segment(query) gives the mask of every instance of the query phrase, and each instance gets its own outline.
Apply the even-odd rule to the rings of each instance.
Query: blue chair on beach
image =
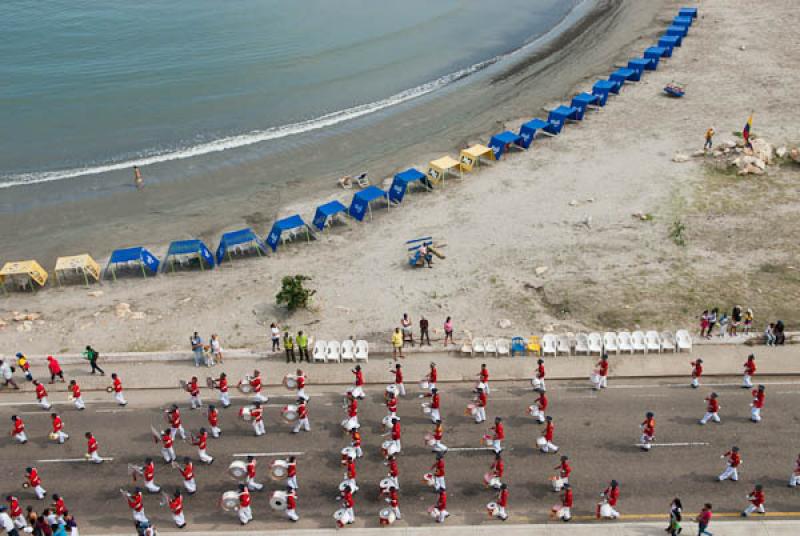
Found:
[[[592,94],[599,97],[598,105],[602,107],[606,105],[609,95],[615,87],[617,85],[615,83],[607,80],[598,80],[593,86],[592,90]]]
[[[524,337],[517,336],[512,338],[511,345],[511,354],[512,358],[515,354],[525,355],[526,347]]]
[[[664,35],[659,38],[658,45],[659,47],[663,47],[665,50],[664,57],[671,57],[675,47],[679,47],[681,44],[681,38],[677,36]]]

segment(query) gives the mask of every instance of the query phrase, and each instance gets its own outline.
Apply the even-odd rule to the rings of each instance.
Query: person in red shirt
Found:
[[[395,488],[399,488],[399,468],[397,462],[396,457],[392,455],[389,455],[384,463],[384,464],[388,466],[388,478],[392,479],[392,484]]]
[[[746,517],[755,512],[762,514],[766,513],[765,510],[765,496],[763,490],[763,486],[757,483],[748,498],[750,503],[741,514],[742,517]]]
[[[493,449],[495,453],[499,453],[503,450],[502,443],[505,438],[504,427],[502,420],[499,416],[495,418],[495,422],[494,426],[490,428],[492,435]]]
[[[434,477],[434,486],[437,492],[438,491],[446,489],[444,453],[437,453],[435,463],[431,467]]]
[[[360,365],[356,365],[352,371],[354,375],[354,387],[363,387],[364,383],[364,379],[363,372]]]
[[[743,366],[744,367],[744,371],[742,388],[747,388],[749,389],[753,387],[752,378],[756,372],[756,366],[754,354],[750,354],[747,359]]]
[[[704,425],[710,420],[712,420],[717,423],[721,422],[718,412],[720,407],[717,393],[713,392],[705,399],[707,405],[706,412],[703,418],[699,422],[699,424]]]
[[[64,499],[58,494],[53,494],[52,497],[54,501],[52,505],[53,511],[59,522],[59,523],[64,524],[64,514],[68,513]]]
[[[640,448],[644,451],[650,452],[655,434],[655,427],[656,425],[653,412],[647,412],[645,419],[640,426],[642,433],[640,441]]]
[[[216,380],[212,380],[212,388],[215,388],[219,390],[219,401],[222,405],[223,409],[229,407],[231,404],[229,396],[229,386],[227,377],[226,373],[222,372]]]
[[[440,409],[440,396],[437,388],[433,387],[430,392],[431,393],[420,395],[420,397],[431,398],[430,406],[430,415],[431,421],[435,423],[437,421],[441,420]]]
[[[480,423],[486,421],[486,415],[485,410],[488,402],[488,398],[486,394],[482,388],[476,388],[476,396],[474,400],[475,409],[473,414],[476,423]]]
[[[295,489],[291,488],[287,488],[286,493],[286,499],[287,503],[286,514],[288,518],[293,522],[296,522],[300,519],[296,511],[297,505],[297,493]]]
[[[617,480],[612,480],[610,484],[603,492],[603,497],[609,508],[608,515],[606,517],[613,519],[619,518],[619,513],[616,508],[620,493],[620,489]]]
[[[600,361],[596,364],[599,381],[595,386],[595,390],[607,388],[607,379],[609,366],[607,354],[603,354]]]
[[[12,415],[11,418],[12,424],[12,428],[11,435],[18,443],[23,444],[27,443],[28,440],[25,431],[25,425],[22,419],[16,415]]]
[[[703,360],[699,358],[696,360],[691,362],[692,367],[692,373],[691,388],[698,388],[700,385],[700,378],[703,373]]]
[[[500,489],[496,500],[497,508],[495,516],[496,517],[505,522],[508,518],[507,510],[508,500],[509,491],[508,490],[507,484],[503,483],[500,487]]]
[[[28,526],[27,521],[24,515],[18,498],[12,495],[8,495],[6,499],[8,503],[9,514],[16,528],[22,530]]]
[[[397,388],[399,396],[406,396],[406,392],[403,381],[403,377],[402,368],[400,364],[396,364],[394,372],[395,378],[394,383]]]
[[[561,499],[561,505],[553,508],[553,511],[556,516],[564,522],[567,522],[571,520],[571,510],[573,506],[573,492],[569,483],[564,483]]]
[[[530,406],[528,409],[529,414],[537,420],[540,424],[545,422],[545,417],[549,402],[545,389],[539,389],[539,396],[534,402],[535,405]]]
[[[391,419],[392,427],[389,432],[382,435],[386,436],[389,435],[392,442],[395,444],[396,452],[400,453],[402,448],[401,441],[401,431],[400,418],[395,417]]]
[[[148,524],[149,522],[144,511],[143,499],[141,489],[136,487],[133,494],[125,494],[128,505],[132,512],[134,521],[141,524]]]
[[[72,379],[69,384],[69,388],[71,392],[71,397],[75,407],[79,410],[85,410],[85,404],[82,398],[81,390],[79,385],[76,380]]]
[[[154,481],[155,467],[153,459],[148,457],[146,458],[142,467],[142,474],[144,482],[145,487],[149,493],[158,493],[161,489]]]
[[[538,440],[541,452],[546,453],[553,452],[555,453],[560,448],[553,443],[554,431],[553,419],[550,415],[545,417],[546,425],[542,437]],[[542,444],[542,438],[544,441]]]
[[[174,440],[176,434],[179,434],[181,438],[185,440],[186,436],[184,428],[182,425],[182,420],[180,411],[177,405],[173,404],[167,414],[168,419],[170,424],[171,434]]]
[[[705,503],[703,508],[696,518],[698,525],[698,536],[712,536],[712,533],[707,530],[709,524],[712,517],[712,503]]]
[[[98,443],[96,439],[91,432],[86,432],[85,437],[87,440],[87,458],[93,463],[99,464],[104,461],[100,456],[98,451],[99,447]]]
[[[263,419],[263,410],[259,401],[255,401],[250,409],[250,414],[252,421],[252,425],[254,432],[257,437],[266,434],[265,425]]]
[[[437,523],[443,523],[448,516],[449,518],[449,513],[447,510],[447,496],[445,488],[440,488],[438,492],[437,502],[432,511]]]
[[[295,374],[296,386],[296,397],[305,401],[308,401],[309,398],[306,394],[304,390],[306,385],[307,379],[304,373],[301,369],[297,369]]]
[[[212,465],[214,458],[207,453],[207,449],[208,433],[204,427],[200,427],[197,437],[192,439],[192,444],[198,447],[198,456],[200,460],[208,465]]]
[[[553,468],[559,470],[559,478],[562,478],[563,484],[567,484],[569,480],[569,476],[572,470],[570,465],[568,456],[561,456],[560,460],[560,464]]]
[[[448,449],[442,442],[444,430],[443,429],[443,425],[441,420],[437,420],[433,433],[431,436],[431,442],[428,443],[433,449],[434,452],[446,453]]]
[[[352,392],[348,392],[346,396],[346,402],[347,406],[346,409],[347,419],[344,420],[342,424],[346,431],[349,432],[359,428],[360,426],[358,419],[358,401]]]
[[[210,429],[210,434],[212,438],[219,438],[221,434],[221,430],[219,426],[219,413],[214,404],[209,404],[207,412],[207,418]]]
[[[42,500],[46,497],[46,490],[42,486],[42,482],[37,469],[33,467],[27,467],[25,471],[26,471],[28,487],[34,490],[37,499]]]
[[[721,481],[728,479],[734,481],[738,481],[738,467],[742,462],[738,446],[733,446],[730,450],[723,454],[720,458],[727,458],[727,466],[723,473],[719,475],[718,480]]]
[[[350,431],[351,435],[351,447],[355,450],[357,459],[363,457],[362,443],[360,433],[357,428]]]
[[[183,497],[181,491],[176,489],[172,498],[169,499],[168,505],[172,513],[173,519],[176,525],[180,530],[186,527],[185,517],[183,511]]]
[[[65,382],[64,374],[61,368],[60,364],[57,359],[52,356],[47,356],[48,366],[49,371],[51,376],[50,384],[54,384],[57,377],[59,378],[61,382]]]
[[[751,404],[751,421],[757,423],[761,421],[761,411],[764,405],[765,397],[765,385],[759,385],[758,388],[752,391],[753,400]]]
[[[245,483],[249,491],[259,491],[263,488],[263,484],[256,481],[256,474],[257,462],[255,456],[248,456],[246,466],[246,479]]]
[[[495,454],[495,459],[492,464],[489,471],[492,476],[497,478],[501,480],[504,475],[504,462],[502,458],[502,454],[499,452]]]
[[[429,372],[426,378],[428,384],[428,388],[432,390],[436,388],[438,379],[438,373],[436,363],[430,362]]]
[[[793,472],[790,478],[788,486],[794,488],[800,485],[800,455],[798,455],[795,464]]]
[[[352,524],[355,520],[354,508],[355,504],[352,491],[349,486],[345,486],[340,496],[341,500],[341,504],[345,512],[343,518],[337,521],[337,526],[340,528],[347,524]]]
[[[287,487],[296,490],[298,489],[297,472],[297,461],[295,456],[289,456],[287,460]]]
[[[351,460],[346,461],[346,471],[344,476],[344,480],[343,484],[353,493],[357,492],[359,490],[359,486],[357,484],[357,473],[355,463]]]
[[[396,487],[392,485],[383,492],[383,494],[394,514],[396,519],[402,519],[401,512],[399,508],[399,495]]]
[[[268,398],[262,394],[262,387],[263,389],[261,374],[259,370],[254,370],[253,375],[249,380],[249,384],[254,394],[253,400],[257,402],[263,403],[267,402]]]
[[[489,373],[486,364],[482,364],[480,370],[478,374],[478,383],[477,387],[482,388],[487,395],[490,394],[490,389],[488,384],[489,378]]]
[[[237,510],[239,519],[241,524],[245,525],[250,522],[253,518],[251,506],[251,498],[249,490],[244,484],[239,484],[239,506]]]
[[[397,397],[391,392],[387,394],[386,402],[386,406],[390,417],[396,417],[398,404]]]
[[[194,476],[193,463],[189,457],[184,457],[183,461],[184,465],[179,470],[184,480],[183,483],[186,490],[189,495],[193,495],[197,490],[196,482]]]
[[[546,373],[543,359],[537,359],[537,365],[538,365],[532,380],[532,385],[535,390],[539,390],[543,391],[546,389],[545,380]]]
[[[55,439],[59,444],[63,444],[68,438],[69,440],[69,435],[64,432],[64,425],[62,420],[57,413],[51,413],[52,428],[52,432],[51,436],[55,438]]]
[[[127,405],[127,402],[124,397],[122,383],[120,379],[116,373],[111,373],[112,383],[112,390],[114,394],[114,399],[118,405],[123,406]]]
[[[200,397],[200,388],[198,383],[198,379],[195,375],[188,381],[186,386],[186,390],[190,396],[190,406],[192,410],[202,407],[202,401]]]
[[[298,433],[302,430],[306,432],[310,432],[310,424],[308,416],[308,408],[306,403],[306,399],[298,398],[296,403],[297,409],[297,420],[292,430],[292,433]]]
[[[176,456],[174,446],[173,433],[169,428],[163,431],[161,438],[161,452],[164,459],[165,463],[170,464],[176,460]]]
[[[44,385],[37,380],[33,380],[32,384],[34,385],[36,397],[40,406],[44,410],[50,410],[51,406],[47,398],[48,394],[46,389]]]

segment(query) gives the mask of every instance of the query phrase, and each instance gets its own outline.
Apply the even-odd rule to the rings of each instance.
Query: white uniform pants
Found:
[[[163,448],[162,446],[161,452],[165,462],[169,463],[175,460],[176,459],[176,455],[173,447],[167,448]]]
[[[298,389],[296,393],[296,395],[297,399],[301,399],[305,401],[306,401],[310,398],[306,395],[304,389]]]
[[[536,390],[546,390],[545,380],[541,378],[535,377],[532,382],[533,389]]]
[[[760,422],[761,420],[760,411],[761,413],[761,408],[753,407],[751,409],[751,420],[754,422]]]
[[[357,447],[352,447],[355,449],[356,457],[359,458],[363,457],[363,451],[361,447],[359,446]]]
[[[287,482],[287,487],[289,487],[296,490],[298,487],[297,478],[295,474],[294,476],[288,477]]]
[[[238,512],[238,516],[240,521],[243,525],[248,523],[253,519],[251,507],[247,506],[245,507],[239,507]]]
[[[532,410],[531,411],[531,416],[537,420],[537,422],[541,424],[545,422],[545,414],[536,406],[531,406]]]
[[[601,376],[600,375],[599,380],[598,388],[607,388],[607,376]]]
[[[194,478],[188,480],[184,479],[183,483],[186,490],[189,494],[194,494],[197,490],[196,482]]]
[[[182,513],[178,514],[173,514],[173,519],[177,527],[181,528],[182,527],[186,524],[184,515],[185,514]]]
[[[544,446],[541,447],[541,452],[546,453],[552,452],[554,453],[558,451],[559,447],[549,441],[547,441]]]
[[[700,384],[699,383],[699,378],[695,377],[693,377],[691,383],[691,387],[696,388],[698,388]]]
[[[738,481],[738,469],[729,465],[718,478],[721,481],[728,479],[730,479],[734,481]]]
[[[259,483],[254,479],[248,477],[246,481],[246,485],[249,491],[259,491],[263,489],[263,484]]]
[[[14,439],[19,443],[23,444],[27,442],[28,439],[24,431],[14,435]]]
[[[347,508],[345,511],[345,516],[343,520],[342,521],[346,524],[352,524],[355,520],[355,516],[353,508]]]
[[[436,522],[441,523],[443,523],[445,520],[449,515],[449,513],[445,510],[440,510],[438,511],[438,515],[436,518]]]
[[[478,423],[482,422],[486,420],[485,408],[478,406],[480,407],[476,407],[475,418],[475,422]]]
[[[197,396],[190,396],[190,404],[192,409],[194,409],[202,407],[202,401],[199,395]]]
[[[299,419],[295,424],[292,431],[294,433],[299,433],[301,429],[307,432],[311,431],[310,430],[310,425],[309,420],[306,416],[305,418]]]
[[[794,474],[790,477],[789,484],[787,484],[791,487],[796,487],[800,485],[800,474]]]
[[[286,512],[287,518],[291,520],[292,521],[296,521],[300,520],[298,515],[294,509],[287,509]]]
[[[497,505],[497,510],[495,514],[495,517],[504,520],[508,518],[508,513],[507,515],[506,510],[504,507]]]
[[[133,517],[134,521],[141,523],[149,523],[147,518],[143,509],[140,511],[133,511]]]
[[[23,529],[28,526],[27,525],[27,521],[23,515],[19,515],[13,519],[14,526],[18,529]]]
[[[392,507],[392,510],[397,520],[402,519],[402,516],[400,511],[399,506],[397,507]]]
[[[267,402],[268,398],[260,393],[256,393],[253,397],[253,401],[261,402],[262,404]]]
[[[706,412],[704,416],[700,421],[700,424],[706,424],[709,420],[713,420],[714,422],[719,423],[721,420],[718,414],[719,413],[714,413]]]
[[[561,506],[556,512],[556,516],[560,519],[564,521],[567,521],[571,519],[571,510],[569,507]]]
[[[387,475],[387,479],[388,477],[391,481],[393,486],[398,490],[400,489],[399,480],[399,478],[395,477],[390,476],[392,475]]]
[[[397,388],[399,396],[406,396],[406,392],[404,384],[401,382],[402,383],[397,383],[395,384]]]
[[[34,492],[37,499],[40,500],[44,499],[46,495],[46,490],[40,485],[38,485],[34,487]]]
[[[753,386],[752,381],[752,377],[746,374],[743,377],[743,382],[742,387],[748,388],[752,388]]]
[[[620,515],[618,511],[617,511],[612,507],[609,506],[610,514],[610,516],[609,517],[613,519],[619,518]]]
[[[212,426],[210,429],[210,433],[213,438],[219,438],[221,434],[221,429],[217,426]]]
[[[356,493],[357,492],[359,488],[355,479],[351,479],[345,478],[344,482],[346,483],[346,484],[350,489],[352,493]]]
[[[154,480],[145,480],[144,484],[147,491],[151,493],[157,493],[162,489],[154,483]]]
[[[122,392],[115,392],[114,396],[114,400],[116,401],[118,405],[124,406],[128,403],[127,402],[124,397]]]
[[[263,420],[259,420],[261,421],[253,421],[252,426],[254,430],[256,436],[260,436],[265,434],[265,428]]]
[[[214,459],[212,456],[208,455],[206,449],[198,449],[198,456],[199,458],[203,463],[210,464],[212,463]]]
[[[751,503],[746,508],[743,513],[747,516],[755,512],[761,513],[765,513],[765,508],[763,502],[760,506],[756,506]]]
[[[434,476],[434,486],[437,491],[443,488],[446,488],[445,476],[440,477],[436,476],[435,478]]]
[[[431,408],[430,417],[432,422],[435,423],[440,420],[441,420],[440,412],[439,408]]]
[[[176,437],[176,433],[180,435],[181,439],[186,439],[186,436],[185,431],[182,425],[176,428],[172,427],[171,427],[170,431],[173,439]]]
[[[436,441],[433,445],[432,447],[434,452],[441,453],[446,453],[448,449],[441,441]]]
[[[501,440],[497,439],[493,440],[493,445],[492,447],[494,452],[497,453],[501,452],[503,450],[502,447]]]
[[[77,398],[75,398],[73,402],[76,409],[81,410],[85,409],[85,404],[81,396]]]
[[[48,397],[42,397],[44,398],[39,399],[39,403],[40,407],[44,410],[48,410],[52,407],[47,398]]]
[[[652,447],[653,437],[648,435],[642,434],[640,440],[641,448],[645,449],[646,450],[650,450]]]
[[[90,453],[90,455],[89,460],[93,463],[94,463],[98,464],[103,462],[103,460],[100,456],[97,450]]]
[[[220,392],[219,396],[219,400],[221,404],[223,407],[227,407],[231,405],[231,404],[228,392]]]
[[[56,439],[58,443],[63,444],[69,437],[69,435],[62,431],[58,431],[60,432],[56,432]]]

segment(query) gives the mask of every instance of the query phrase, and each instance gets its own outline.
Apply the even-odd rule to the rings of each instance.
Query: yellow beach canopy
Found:
[[[476,166],[480,165],[481,158],[486,157],[494,161],[494,153],[491,148],[479,144],[477,144],[461,151],[460,166],[463,171],[471,171]]]
[[[73,256],[60,257],[57,259],[54,272],[60,285],[62,281],[62,277],[68,275],[73,272],[81,273],[87,286],[89,285],[89,276],[96,281],[100,281],[100,273],[99,266],[93,258],[87,254],[82,254]]]
[[[25,260],[27,261],[10,262],[5,264],[0,272],[0,283],[5,284],[6,280],[10,280],[18,284],[23,288],[29,284],[33,287],[31,282],[36,282],[40,287],[45,285],[49,274],[34,260]]]
[[[444,180],[447,173],[456,168],[459,168],[459,161],[449,156],[444,156],[429,163],[429,167],[427,173],[433,183],[437,183]]]

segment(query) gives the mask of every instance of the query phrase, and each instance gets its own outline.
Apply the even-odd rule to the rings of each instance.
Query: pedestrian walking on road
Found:
[[[174,439],[177,433],[184,441],[186,438],[185,430],[182,424],[182,420],[180,411],[177,405],[173,404],[167,412],[167,417],[170,424],[170,429],[171,437]]]
[[[595,391],[596,390],[607,388],[607,381],[609,364],[608,361],[608,354],[603,354],[600,361],[596,365],[597,369],[597,373],[599,380],[595,387]]]
[[[711,127],[707,129],[705,134],[704,151],[710,150],[713,145],[713,137],[715,133],[715,128]]]
[[[443,425],[441,420],[436,420],[435,427],[433,432],[431,435],[431,440],[429,443],[433,450],[433,452],[440,453],[446,453],[448,449],[442,442],[444,430]]]
[[[161,435],[161,453],[166,464],[170,464],[176,460],[176,456],[174,448],[174,435],[171,429],[165,429]]]
[[[204,356],[204,351],[202,338],[200,337],[198,332],[195,331],[193,335],[190,338],[190,343],[194,358],[194,363],[195,367],[199,367],[204,364],[205,359]]]
[[[219,391],[219,401],[222,405],[223,409],[229,407],[231,404],[229,396],[229,390],[228,381],[226,373],[222,372],[216,380],[212,380],[212,389],[216,387]]]
[[[114,399],[118,405],[122,406],[126,406],[127,402],[124,397],[123,392],[123,388],[122,383],[120,379],[116,373],[111,374],[112,381],[112,385],[111,387],[114,394]]]
[[[765,508],[765,495],[763,491],[763,486],[760,484],[756,484],[752,492],[747,497],[750,503],[741,514],[742,517],[746,517],[755,512],[762,514],[766,513]]]
[[[299,516],[296,511],[297,505],[297,494],[296,490],[291,488],[287,488],[286,495],[287,506],[286,511],[286,515],[289,520],[293,522],[297,522],[299,520]]]
[[[678,536],[682,530],[681,524],[682,520],[682,504],[680,499],[676,497],[673,500],[670,507],[669,518],[669,526],[664,530],[672,536]]]
[[[532,380],[532,384],[535,391],[540,391],[544,392],[546,390],[545,379],[546,373],[543,359],[537,359],[537,368],[535,372],[534,377]]]
[[[255,456],[248,456],[246,466],[246,479],[245,483],[249,491],[259,491],[263,489],[263,484],[257,482],[256,477],[257,462]]]
[[[616,480],[612,480],[607,488],[602,492],[603,502],[598,508],[597,517],[600,518],[617,519],[620,515],[616,508],[620,494],[620,488],[618,483]]]
[[[294,350],[294,340],[287,330],[283,337],[283,341],[286,358],[286,362],[289,363],[291,358],[291,362],[296,362],[296,358]]]
[[[692,365],[692,374],[691,387],[697,389],[700,385],[700,378],[703,372],[703,360],[699,358],[689,363]]]
[[[486,364],[481,364],[481,368],[478,374],[477,373],[478,379],[478,383],[477,387],[482,388],[488,396],[490,393],[490,389],[488,384],[489,378],[489,372]]]
[[[297,369],[295,374],[296,388],[296,397],[304,401],[308,401],[309,399],[304,390],[306,385],[307,380],[306,376],[302,369]],[[302,359],[299,360],[302,361]]]
[[[428,382],[428,388],[432,390],[436,388],[438,379],[438,373],[437,366],[435,362],[431,362],[429,366],[429,371],[426,377],[426,381]]]
[[[446,489],[443,487],[438,490],[438,494],[437,501],[434,507],[431,512],[435,519],[437,523],[443,523],[450,514],[447,510],[447,498]]]
[[[434,487],[437,492],[439,492],[447,488],[445,478],[446,474],[444,457],[444,453],[437,453],[435,462],[431,467],[434,478]]]
[[[85,404],[82,398],[81,390],[79,385],[75,379],[70,380],[69,387],[71,393],[70,397],[73,402],[74,406],[80,411],[85,410]]]
[[[711,520],[712,516],[712,504],[706,502],[700,513],[696,516],[696,521],[698,524],[698,536],[714,536],[711,532],[707,530]]]
[[[757,367],[756,366],[754,354],[750,354],[747,359],[747,361],[743,364],[744,370],[743,381],[742,388],[753,388],[752,379],[756,372]]]
[[[640,426],[642,432],[640,442],[641,449],[648,452],[651,450],[654,439],[655,431],[655,421],[653,412],[647,412],[645,419]]]
[[[212,355],[215,362],[219,364],[223,364],[223,350],[221,346],[221,342],[217,334],[212,334],[210,340],[210,350]]]
[[[423,346],[423,341],[427,341],[427,345],[431,346],[430,338],[429,333],[429,321],[422,315],[419,322],[420,334],[420,346]]]
[[[505,438],[504,427],[501,417],[496,416],[494,425],[490,429],[492,441],[492,447],[495,453],[495,454],[499,454],[503,449],[502,443]]]
[[[253,405],[250,410],[250,414],[252,421],[252,425],[254,432],[257,437],[264,435],[266,433],[263,418],[263,410],[260,402],[256,401]]]
[[[27,359],[23,354],[18,352],[16,353],[17,363],[18,366],[25,376],[27,381],[32,381],[33,377],[30,369],[30,365]]]
[[[492,477],[498,479],[496,480],[501,481],[504,476],[504,462],[501,452],[496,452],[494,461],[490,467],[489,473]]]
[[[149,522],[144,511],[143,498],[142,493],[140,488],[137,486],[132,494],[124,492],[124,490],[121,490],[125,496],[129,507],[131,509],[133,518],[135,522],[140,523],[148,524]]]
[[[261,374],[259,370],[254,370],[253,374],[249,381],[249,384],[253,393],[254,393],[253,400],[257,402],[263,403],[267,403],[267,397],[262,394],[262,390],[263,386],[262,381]]]
[[[100,355],[91,345],[86,345],[84,355],[89,362],[91,369],[90,373],[94,375],[96,371],[103,375],[105,374],[103,369],[99,367],[97,363]]]
[[[286,459],[287,471],[287,487],[294,490],[298,489],[297,472],[297,461],[295,456],[290,456]]]
[[[22,419],[16,415],[11,415],[12,426],[11,435],[19,444],[23,444],[27,443],[28,439],[25,430],[25,425]]]
[[[721,421],[719,414],[720,405],[718,400],[718,396],[716,392],[712,392],[709,396],[705,398],[706,404],[707,402],[706,412],[702,419],[698,423],[704,426],[710,419],[717,423],[720,423]]]
[[[568,484],[570,476],[572,469],[569,463],[569,456],[562,455],[560,459],[560,464],[553,468],[559,470],[559,477],[564,485]]]
[[[272,345],[272,352],[280,352],[280,329],[277,324],[273,322],[270,327],[270,334]]]
[[[301,362],[305,359],[305,361],[311,363],[308,350],[308,336],[302,331],[298,331],[297,335],[296,340],[298,351],[298,361]]]
[[[48,368],[51,377],[50,384],[54,384],[56,379],[59,378],[62,383],[65,382],[63,371],[58,361],[55,357],[51,356],[47,356]]]
[[[183,497],[180,489],[176,489],[172,498],[169,498],[168,505],[172,513],[173,519],[176,525],[180,530],[186,527],[185,517],[183,511]]]
[[[60,444],[63,444],[68,438],[69,440],[69,435],[64,432],[64,425],[62,420],[60,416],[56,413],[51,413],[52,428],[51,437]]]
[[[397,416],[397,409],[398,405],[397,398],[393,392],[386,392],[386,399],[385,403],[387,408],[388,413],[388,417],[393,418]]]
[[[549,402],[545,389],[538,389],[539,395],[534,402],[534,404],[528,408],[528,413],[537,420],[538,423],[543,424],[545,421],[545,417]]]
[[[729,479],[733,481],[738,481],[738,468],[741,464],[742,460],[737,446],[733,446],[730,450],[724,453],[720,458],[727,458],[727,466],[723,473],[719,475],[718,480],[721,481]]]
[[[486,415],[485,411],[488,400],[487,396],[483,389],[477,387],[476,392],[476,396],[474,400],[475,404],[475,408],[474,417],[476,423],[480,423],[486,421]]]
[[[764,406],[765,394],[765,385],[759,385],[757,389],[754,389],[751,393],[753,397],[753,400],[751,404],[751,421],[757,423],[761,421],[761,411]]]
[[[98,443],[96,439],[91,432],[86,432],[85,437],[87,441],[87,457],[90,462],[97,464],[103,463],[104,460],[100,457],[99,452],[99,447]]]
[[[33,384],[35,388],[35,393],[40,407],[44,410],[50,410],[51,406],[48,400],[48,393],[44,385],[37,380],[33,380]]]
[[[209,426],[210,434],[212,438],[219,438],[222,432],[219,426],[219,413],[214,404],[209,404],[207,412],[207,418]]]
[[[310,432],[310,424],[308,416],[308,410],[305,399],[302,398],[298,398],[296,403],[297,407],[297,420],[292,430],[292,433],[298,433],[302,430],[306,432]]]

